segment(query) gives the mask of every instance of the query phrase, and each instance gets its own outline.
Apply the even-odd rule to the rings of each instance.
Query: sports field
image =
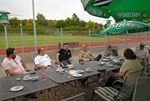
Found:
[[[61,43],[61,36],[57,36],[41,35],[37,35],[37,45],[45,45],[56,44]],[[63,41],[64,43],[69,42],[78,42],[82,43],[85,42],[89,42],[89,37],[87,36],[63,36]],[[21,47],[22,45],[21,36],[8,36],[8,43],[9,47]],[[24,42],[23,40],[23,46],[34,46],[34,36],[24,36],[23,38]],[[103,42],[108,41],[108,38],[106,37],[91,37],[91,42]],[[6,47],[5,42],[5,36],[0,36],[0,48],[4,48]],[[111,41],[115,41],[122,40],[124,39],[116,38],[111,38]]]

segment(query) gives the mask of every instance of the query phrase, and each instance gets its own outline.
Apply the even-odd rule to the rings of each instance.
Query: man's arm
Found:
[[[139,59],[145,59],[149,58],[149,56],[146,56],[142,57],[136,57]]]
[[[9,69],[5,71],[8,72],[11,76],[18,75],[22,75],[23,73],[18,72],[14,72],[12,69]]]
[[[112,50],[111,47],[108,52],[103,55],[105,56],[109,56],[109,55]]]
[[[56,66],[51,60],[50,63],[51,63],[53,67],[57,67]]]
[[[68,61],[72,62],[70,61],[72,61],[71,56],[72,58],[71,50],[70,53]]]
[[[46,67],[39,64],[35,64],[37,66],[35,67],[39,69],[42,68]]]
[[[60,53],[57,53],[56,56],[56,62],[59,63],[59,59]]]
[[[26,66],[23,60],[21,60],[22,65],[27,72],[29,71]]]
[[[82,57],[82,52],[80,50],[79,59],[84,61],[86,60]]]

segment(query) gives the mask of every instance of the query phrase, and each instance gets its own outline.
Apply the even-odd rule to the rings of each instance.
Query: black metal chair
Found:
[[[124,79],[123,85],[119,91],[114,88],[110,87],[96,87],[94,91],[93,90],[92,98],[91,100],[93,101],[94,97],[94,96],[98,96],[101,100],[102,101],[116,101],[129,100],[133,97],[132,96],[134,89],[135,83],[138,76],[142,75],[143,71],[144,70],[141,70],[131,73],[126,77],[125,76],[125,81]]]
[[[150,77],[142,76],[144,77],[138,77],[136,83],[134,92],[132,101],[149,101],[150,99],[150,94],[149,96],[150,92]]]

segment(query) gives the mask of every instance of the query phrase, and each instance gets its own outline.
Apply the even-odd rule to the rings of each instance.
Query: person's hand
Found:
[[[87,62],[89,60],[83,59],[84,62]]]
[[[115,76],[121,78],[121,75],[118,73],[113,76]]]
[[[25,69],[26,72],[29,72],[29,69]]]
[[[54,63],[53,65],[54,69],[56,66]]]
[[[71,61],[72,61],[70,57],[68,60]]]
[[[44,66],[48,69],[50,69],[50,66]]]
[[[59,64],[59,61],[55,62],[58,64]]]

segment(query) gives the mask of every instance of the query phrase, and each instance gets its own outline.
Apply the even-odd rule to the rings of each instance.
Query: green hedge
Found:
[[[63,34],[67,34],[80,35],[88,35],[89,33],[89,29],[81,28],[77,28],[79,27],[75,28],[64,28],[63,30]],[[52,35],[56,34],[59,35],[60,33],[60,29],[52,28],[36,28],[36,34],[39,35],[48,35],[52,34]],[[8,35],[9,34],[20,34],[21,33],[20,28],[7,28]],[[23,26],[23,33],[31,35],[35,34],[34,33],[34,32],[33,28],[24,28]],[[94,34],[98,34],[99,33],[99,29],[94,29],[90,31],[92,32],[90,33]],[[4,34],[4,30],[2,27],[0,30],[0,34]]]

